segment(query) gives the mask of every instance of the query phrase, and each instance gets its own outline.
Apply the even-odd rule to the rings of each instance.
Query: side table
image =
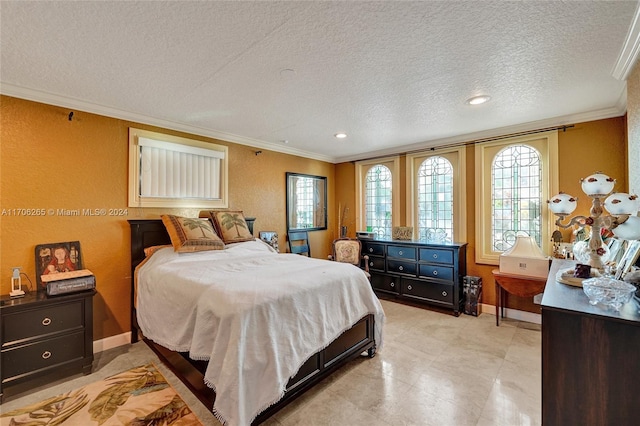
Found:
[[[511,274],[501,273],[498,268],[491,271],[495,279],[496,297],[496,326],[499,326],[500,317],[504,318],[504,307],[506,300],[506,293],[521,297],[532,297],[543,292],[546,284],[547,278],[542,278]]]

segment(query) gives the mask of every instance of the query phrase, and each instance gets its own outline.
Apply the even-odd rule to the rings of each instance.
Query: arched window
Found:
[[[371,167],[367,172],[365,178],[365,224],[367,232],[373,232],[379,238],[391,238],[392,226],[392,174],[389,168],[383,165],[378,164]]]
[[[498,152],[492,163],[491,170],[491,209],[492,221],[491,241],[493,252],[504,252],[513,246],[517,235],[526,235],[534,237],[537,243],[541,245],[542,216],[541,209],[543,199],[542,186],[542,165],[540,152],[530,146],[522,144],[508,146]]]
[[[418,223],[418,239],[434,242],[453,242],[453,168],[451,162],[442,156],[434,156],[428,158],[421,163],[417,171]]]

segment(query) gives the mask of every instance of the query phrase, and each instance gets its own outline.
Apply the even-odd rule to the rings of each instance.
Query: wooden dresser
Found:
[[[557,270],[571,268],[574,262],[554,259],[542,300],[542,419],[544,425],[637,425],[640,419],[640,307],[635,300],[627,304],[618,312],[599,305],[591,306],[582,288],[569,286],[556,282],[555,278]]]
[[[0,400],[11,393],[15,394],[76,373],[90,374],[93,360],[93,324],[92,299],[97,291],[92,290],[48,297],[43,293],[32,293],[21,298],[11,299],[7,297],[0,298],[0,340],[1,344],[0,361]]]
[[[362,239],[362,253],[369,256],[369,269],[373,289],[380,294],[438,306],[452,309],[454,314],[458,316],[463,307],[462,280],[466,272],[466,243],[460,244],[434,244],[417,241],[366,239]]]

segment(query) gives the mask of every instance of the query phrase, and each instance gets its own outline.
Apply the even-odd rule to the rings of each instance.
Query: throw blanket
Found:
[[[258,240],[229,245],[223,250],[189,253],[176,253],[170,248],[161,249],[138,268],[137,305],[138,322],[146,337],[172,350],[189,353],[193,359],[209,360],[204,381],[217,392],[213,413],[224,423],[231,425],[248,425],[262,411],[282,398],[288,381],[311,355],[325,347],[367,314],[375,314],[375,338],[378,349],[382,347],[383,310],[363,271],[353,265],[290,254],[278,254],[264,242]]]

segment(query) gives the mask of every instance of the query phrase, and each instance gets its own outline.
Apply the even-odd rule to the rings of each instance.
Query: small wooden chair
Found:
[[[333,241],[332,246],[332,250],[333,254],[328,256],[329,260],[347,263],[350,263],[361,268],[362,260],[364,260],[364,270],[366,277],[370,280],[369,266],[368,262],[369,256],[361,254],[362,246],[361,241],[357,239],[344,238],[340,238]]]
[[[288,243],[290,252],[296,254],[304,255],[311,258],[308,236],[308,231],[288,231]]]

